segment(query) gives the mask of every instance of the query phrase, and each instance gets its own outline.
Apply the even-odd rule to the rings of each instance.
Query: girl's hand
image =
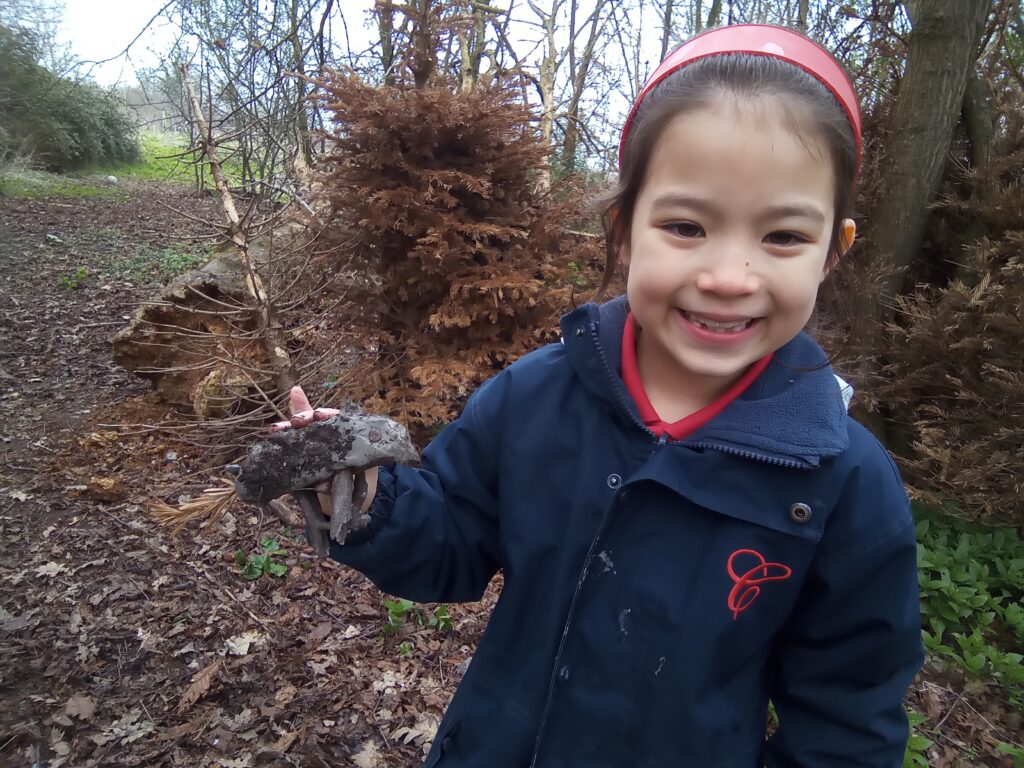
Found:
[[[290,409],[292,413],[290,420],[277,422],[271,426],[271,431],[274,432],[290,428],[298,429],[307,426],[315,421],[321,421],[326,420],[339,413],[338,409],[328,408],[319,408],[313,409],[301,386],[294,386],[290,392]]]
[[[313,408],[300,385],[290,390],[290,409],[293,414],[289,420],[277,422],[271,425],[272,432],[288,429],[299,429],[309,425],[316,421],[326,421],[340,412],[337,408]],[[367,485],[366,495],[360,510],[365,513],[372,502],[376,491],[378,468],[373,466],[364,472]],[[325,481],[315,486],[325,518],[330,516],[332,507],[331,500],[331,482]]]

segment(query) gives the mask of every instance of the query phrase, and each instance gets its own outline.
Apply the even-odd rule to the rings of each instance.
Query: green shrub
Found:
[[[0,27],[0,161],[18,157],[29,157],[46,169],[65,171],[109,162],[130,162],[138,157],[135,126],[120,101],[94,84],[86,81],[77,82],[57,76],[40,65],[37,41],[30,31]]]

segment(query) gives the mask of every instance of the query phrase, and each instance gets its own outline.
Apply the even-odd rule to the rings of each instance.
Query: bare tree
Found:
[[[969,74],[973,69],[985,20],[992,0],[919,0],[906,5],[913,24],[906,71],[892,117],[891,134],[886,149],[888,164],[885,186],[873,212],[871,241],[875,255],[896,269],[885,288],[890,296],[899,291],[907,268],[913,263],[923,235],[930,203],[938,187],[956,122],[960,114]],[[890,308],[885,314],[888,320],[894,310]]]
[[[181,64],[181,71],[183,80],[200,134],[204,155],[213,175],[226,222],[225,236],[236,246],[242,263],[248,288],[254,300],[257,330],[261,334],[266,352],[276,374],[277,395],[282,395],[290,390],[297,380],[295,367],[287,350],[287,343],[275,309],[271,302],[250,249],[248,235],[242,219],[237,212],[234,199],[229,189],[222,166],[218,158],[217,145],[212,128],[206,119],[199,101],[190,82],[187,65]]]

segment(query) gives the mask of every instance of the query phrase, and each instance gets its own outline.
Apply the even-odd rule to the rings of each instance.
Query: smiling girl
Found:
[[[820,347],[804,332],[821,282],[853,242],[852,204],[860,151],[860,117],[852,86],[835,60],[810,40],[780,28],[753,25],[719,28],[689,41],[665,60],[643,90],[622,131],[619,183],[605,209],[609,278],[618,262],[628,269],[626,295],[599,306],[589,303],[562,318],[563,340],[523,358],[478,389],[459,418],[426,448],[421,468],[398,466],[368,470],[370,525],[332,548],[332,557],[362,570],[385,591],[418,601],[478,600],[499,569],[505,585],[478,649],[442,723],[425,764],[482,768],[655,768],[901,767],[908,727],[901,700],[922,659],[913,524],[901,479],[884,448],[846,413],[840,388]],[[295,391],[293,428],[330,416]],[[778,714],[778,728],[765,739],[769,700]]]

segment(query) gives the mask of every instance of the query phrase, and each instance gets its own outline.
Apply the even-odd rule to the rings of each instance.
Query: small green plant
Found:
[[[275,537],[265,536],[260,540],[261,553],[248,555],[240,549],[235,552],[235,560],[242,570],[240,575],[249,580],[257,580],[265,574],[269,574],[278,577],[284,576],[288,570],[288,566],[273,560],[274,556],[283,554],[281,544]]]
[[[426,611],[424,607],[406,599],[395,599],[385,598],[384,603],[387,613],[387,619],[383,632],[385,636],[395,633],[410,620],[415,627],[426,628],[440,631],[452,629],[452,621],[446,605],[439,605],[432,611]]]
[[[70,290],[77,289],[83,286],[89,274],[87,267],[80,266],[72,272],[66,272],[61,274],[60,279],[60,283],[62,288]]]
[[[933,656],[954,664],[976,679],[992,682],[1005,688],[1010,701],[1024,711],[1024,655],[1015,651],[1024,645],[1024,542],[1015,529],[987,529],[950,519],[925,508],[916,507],[919,579],[923,625],[922,636],[926,651]]]
[[[995,747],[996,751],[1013,757],[1013,768],[1024,768],[1024,747],[1014,744],[1000,742]]]
[[[412,656],[413,650],[413,644],[407,641],[403,641],[403,642],[399,644],[398,649],[399,656],[404,658],[408,658]]]
[[[588,283],[586,279],[582,276],[582,268],[578,261],[572,260],[568,264],[573,282],[577,287],[586,287]]]
[[[928,768],[929,760],[926,750],[933,745],[933,741],[922,735],[919,731],[924,731],[922,727],[927,720],[926,716],[913,710],[907,710],[911,731],[907,744],[902,768]]]
[[[157,248],[150,246],[143,246],[133,253],[129,258],[108,263],[103,270],[115,277],[140,282],[155,280],[166,282],[178,275],[202,265],[211,257],[205,250],[196,250],[180,243],[173,243],[165,247]]]

